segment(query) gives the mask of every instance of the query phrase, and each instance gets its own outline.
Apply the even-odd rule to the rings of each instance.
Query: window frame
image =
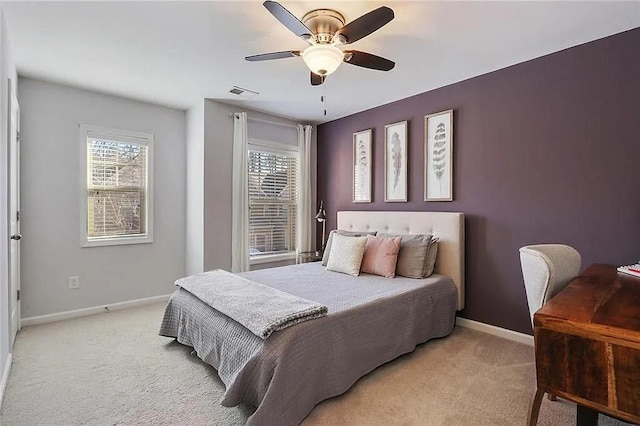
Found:
[[[153,192],[154,138],[153,134],[84,124],[79,124],[80,160],[80,208],[81,218],[80,223],[81,247],[93,247],[153,243]],[[146,187],[145,191],[146,233],[138,235],[98,237],[88,238],[88,229],[88,140],[90,136],[112,140],[117,142],[132,143],[147,147]]]
[[[260,151],[284,155],[293,155],[296,159],[296,191],[299,191],[300,167],[300,157],[299,150],[297,145],[291,145],[280,142],[276,142],[249,137],[247,143],[247,156],[250,151]],[[256,265],[297,259],[297,248],[287,252],[249,256],[250,265]],[[296,208],[299,209],[300,201],[297,193],[296,196]],[[251,199],[248,203],[249,210],[251,207]]]

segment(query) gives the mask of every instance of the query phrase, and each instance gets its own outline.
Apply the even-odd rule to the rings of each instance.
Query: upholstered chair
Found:
[[[581,256],[575,249],[567,245],[555,244],[528,245],[520,249],[520,258],[532,325],[534,313],[578,275],[581,267]]]
[[[581,256],[575,249],[567,245],[555,244],[544,244],[540,245],[531,245],[520,248],[520,254],[521,264],[532,325],[535,312],[541,308],[545,303],[566,286],[578,275],[581,267]],[[544,392],[537,390],[530,409],[529,418],[529,425],[532,426],[536,424],[541,403]],[[555,400],[555,396],[549,395],[549,400]]]

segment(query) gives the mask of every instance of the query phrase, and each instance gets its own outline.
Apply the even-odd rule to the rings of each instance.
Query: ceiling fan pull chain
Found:
[[[324,116],[328,115],[327,114],[326,103],[326,83],[322,85],[322,89],[323,93],[321,97],[321,100],[323,104]]]

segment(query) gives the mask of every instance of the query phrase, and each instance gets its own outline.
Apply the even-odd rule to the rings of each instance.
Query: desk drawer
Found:
[[[623,346],[611,345],[611,350],[613,357],[613,368],[614,372],[617,408],[621,411],[640,416],[640,350]]]
[[[637,382],[640,375],[640,350],[588,338],[545,329],[538,329],[536,335],[536,363],[538,387],[546,391],[562,396],[570,396],[577,397],[576,402],[590,401],[597,408],[606,407],[629,415],[635,419],[640,419],[640,387]]]
[[[569,394],[606,406],[608,402],[608,391],[607,382],[608,370],[606,356],[605,343],[549,330],[541,329],[538,333],[536,343],[536,360],[538,387],[541,388]]]

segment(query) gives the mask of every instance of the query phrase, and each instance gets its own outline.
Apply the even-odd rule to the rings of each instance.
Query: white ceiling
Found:
[[[395,10],[395,19],[381,29],[348,47],[386,57],[396,62],[395,70],[384,73],[343,64],[327,81],[327,114],[325,118],[320,100],[322,88],[309,86],[309,72],[301,58],[252,63],[243,60],[246,55],[303,48],[307,45],[283,26],[257,0],[218,2],[36,2],[4,3],[5,14],[19,74],[185,109],[206,98],[216,99],[304,121],[325,122],[586,42],[640,26],[640,1],[622,2],[519,2],[297,1],[281,0],[283,5],[299,18],[314,8],[335,8],[350,21],[383,4]],[[260,92],[257,97],[245,101],[227,92],[234,85]]]

